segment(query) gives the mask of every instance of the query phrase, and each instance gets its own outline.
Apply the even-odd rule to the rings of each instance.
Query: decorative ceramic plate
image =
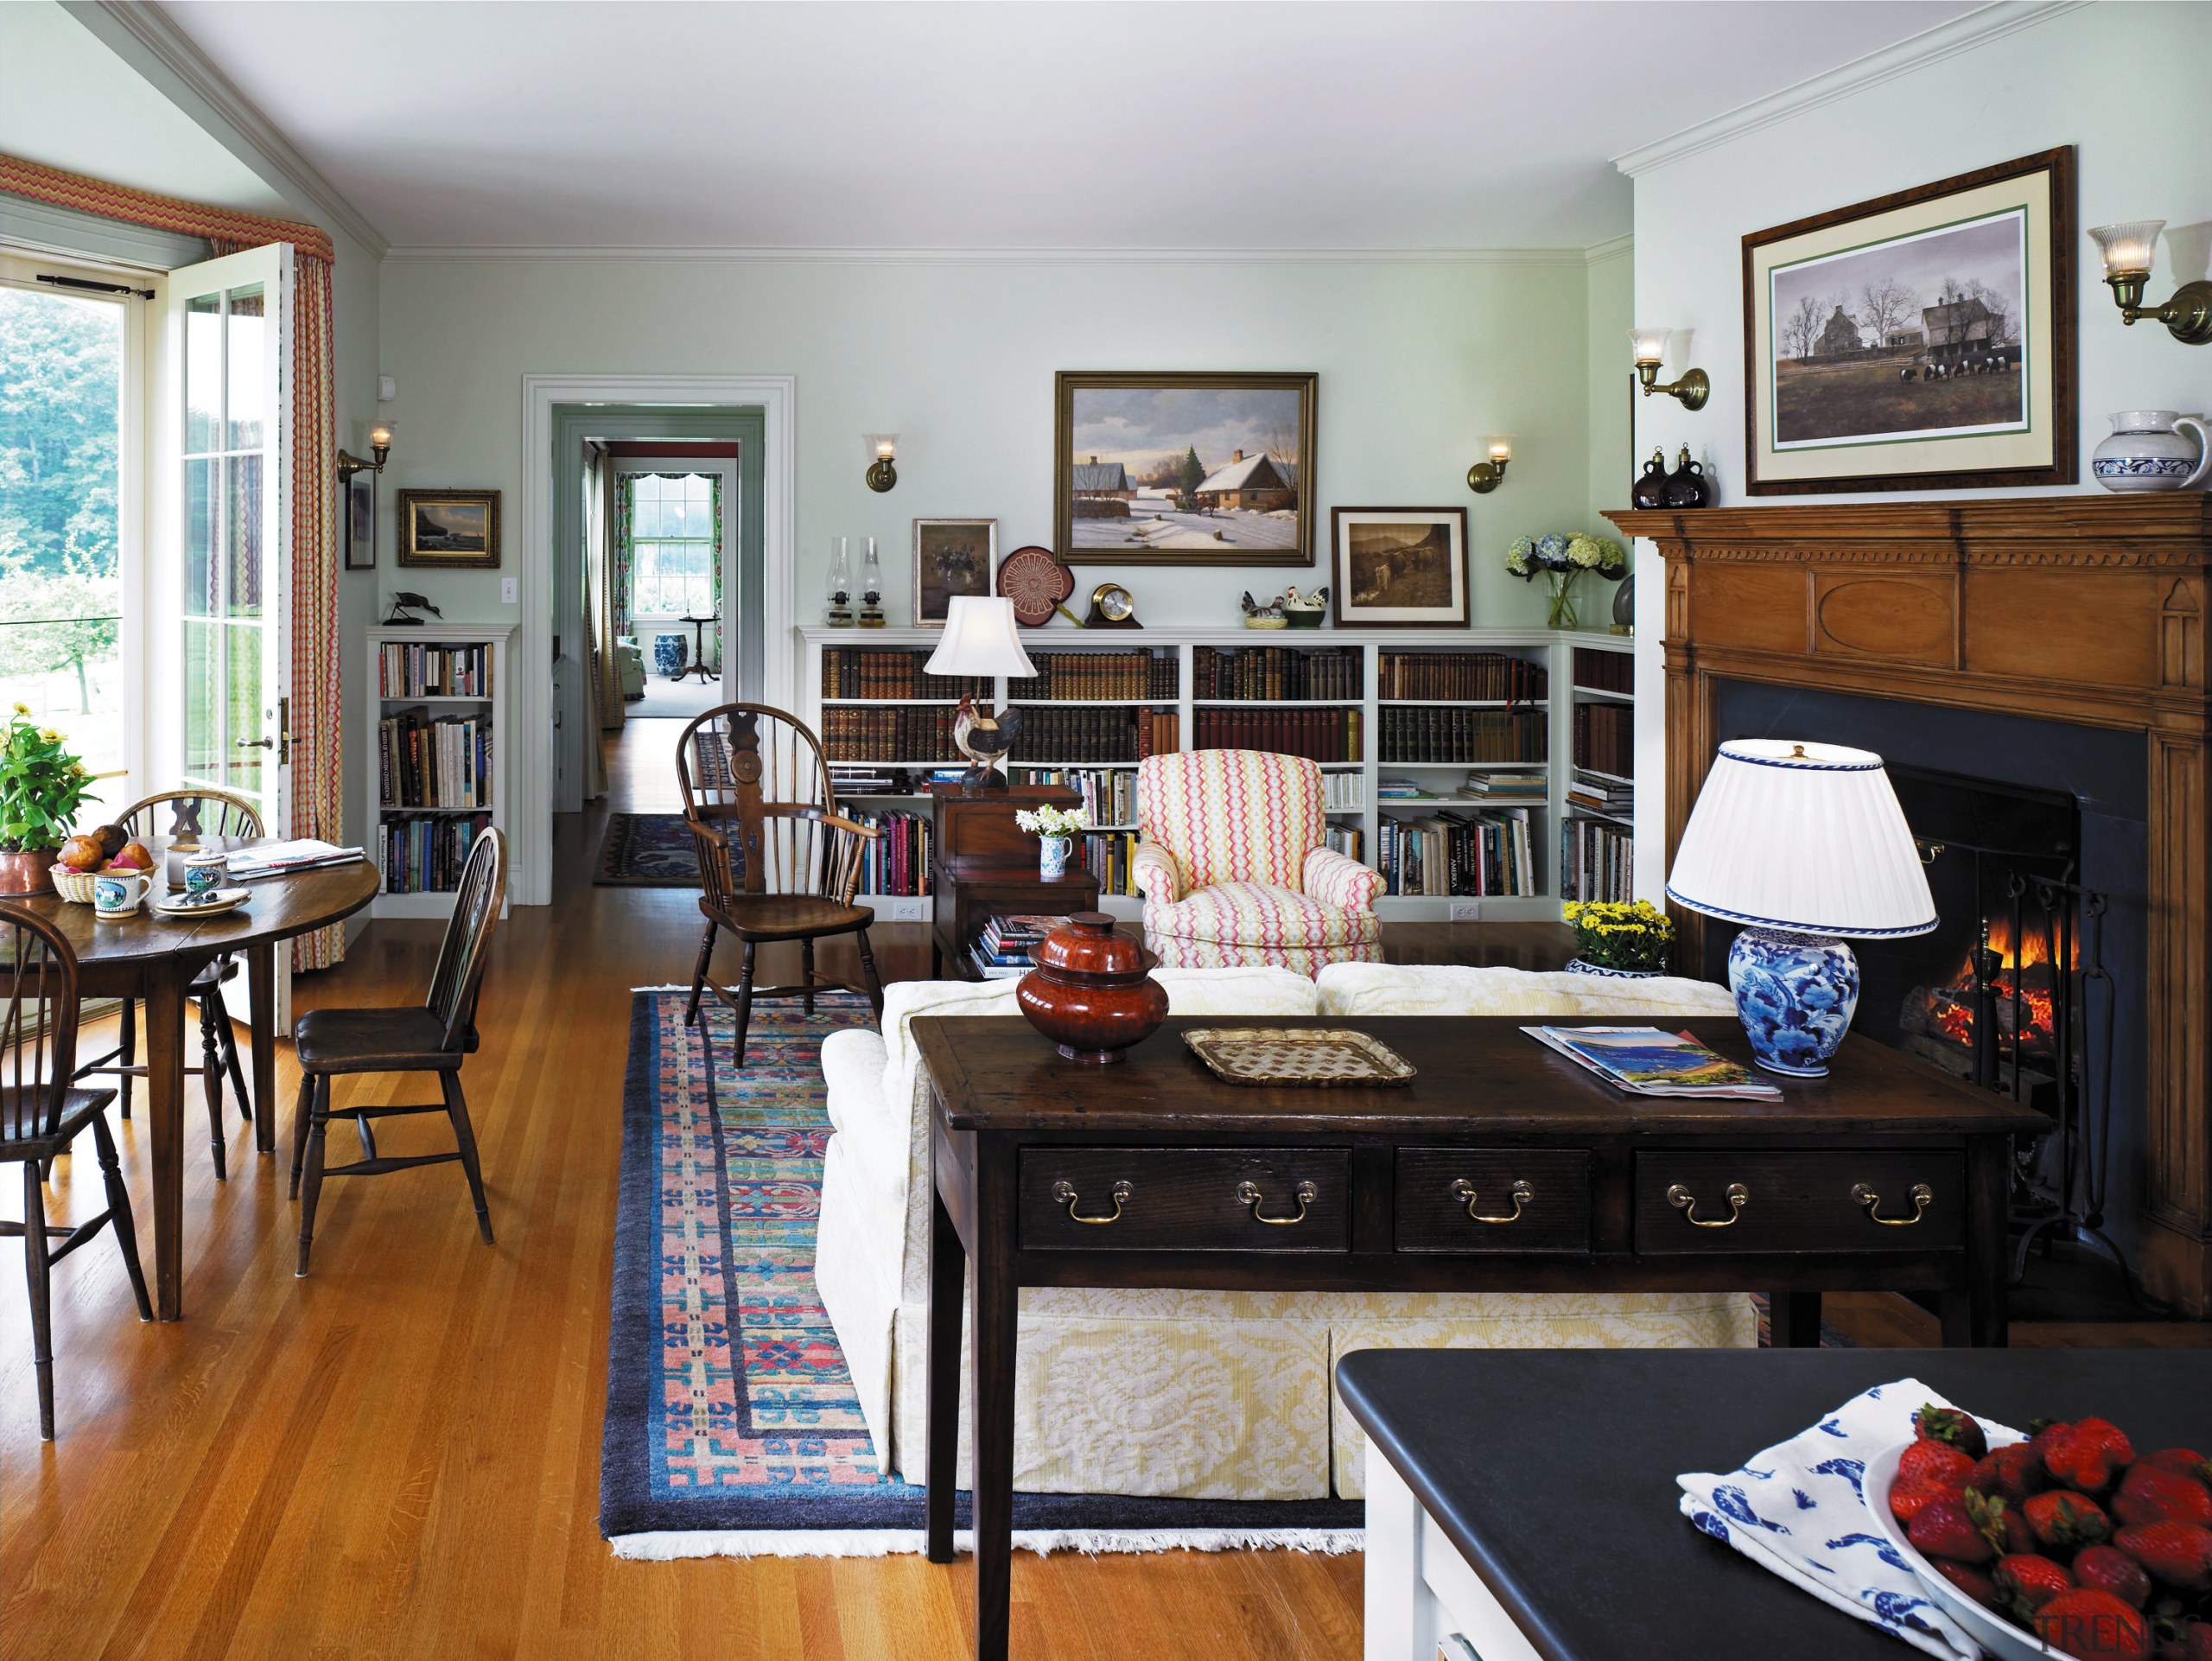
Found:
[[[1072,572],[1058,560],[1050,549],[1031,544],[1014,550],[1000,566],[997,576],[997,594],[1012,601],[1018,623],[1027,627],[1039,627],[1050,621],[1057,607],[1072,593],[1076,581]]]
[[[1358,1031],[1342,1029],[1261,1028],[1191,1029],[1183,1035],[1187,1047],[1219,1078],[1233,1085],[1318,1087],[1402,1085],[1413,1079],[1417,1070],[1385,1045]]]
[[[151,909],[161,915],[175,918],[217,915],[241,907],[251,897],[251,890],[245,888],[231,888],[213,890],[205,896],[197,898],[181,894],[149,901]]]

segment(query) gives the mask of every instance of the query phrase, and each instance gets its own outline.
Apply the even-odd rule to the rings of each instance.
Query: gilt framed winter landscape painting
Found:
[[[1064,563],[1198,566],[1313,564],[1315,373],[1061,373],[1056,375],[1056,551]]]
[[[1748,235],[1742,240],[1746,366],[1746,480],[1750,494],[2072,484],[2076,477],[2072,264],[2073,151],[2069,146]]]

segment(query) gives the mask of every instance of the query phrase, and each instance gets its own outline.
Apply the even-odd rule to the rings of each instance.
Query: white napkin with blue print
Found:
[[[1862,1472],[1876,1454],[1913,1436],[1913,1416],[1923,1404],[1954,1405],[1915,1378],[1872,1387],[1801,1435],[1762,1452],[1733,1473],[1682,1473],[1681,1511],[1700,1529],[1822,1601],[1883,1628],[1942,1661],[1975,1661],[1982,1649],[1932,1601],[1913,1571],[1873,1527],[1861,1489]],[[2019,1434],[1981,1418],[1991,1447],[2021,1440]]]

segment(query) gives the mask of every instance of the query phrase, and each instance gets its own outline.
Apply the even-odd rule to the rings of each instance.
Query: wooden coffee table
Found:
[[[1816,1345],[1822,1291],[1887,1288],[1937,1293],[1947,1345],[2005,1343],[2005,1206],[2012,1137],[2047,1130],[2044,1118],[1870,1041],[1847,1041],[1826,1080],[1782,1080],[1780,1102],[1645,1098],[1618,1092],[1500,1018],[1174,1019],[1114,1067],[1067,1063],[1020,1018],[930,1018],[912,1023],[933,1093],[927,1530],[931,1560],[950,1562],[963,1278],[976,1314],[972,1343],[978,1657],[998,1661],[1008,1643],[1017,1292],[1029,1285],[1271,1289],[1601,1292],[1768,1289],[1777,1346]],[[1180,1033],[1193,1024],[1354,1028],[1389,1045],[1419,1070],[1402,1088],[1280,1089],[1224,1085],[1185,1048]],[[1749,1060],[1738,1023],[1709,1019],[1681,1023],[1713,1049]]]

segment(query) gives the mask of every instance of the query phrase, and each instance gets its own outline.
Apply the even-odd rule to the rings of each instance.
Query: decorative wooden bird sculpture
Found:
[[[1007,786],[997,766],[1006,759],[1020,724],[1021,710],[1014,707],[995,716],[987,706],[977,705],[970,697],[963,696],[959,702],[952,728],[955,746],[972,764],[962,780],[964,790],[974,791],[1005,790]]]

